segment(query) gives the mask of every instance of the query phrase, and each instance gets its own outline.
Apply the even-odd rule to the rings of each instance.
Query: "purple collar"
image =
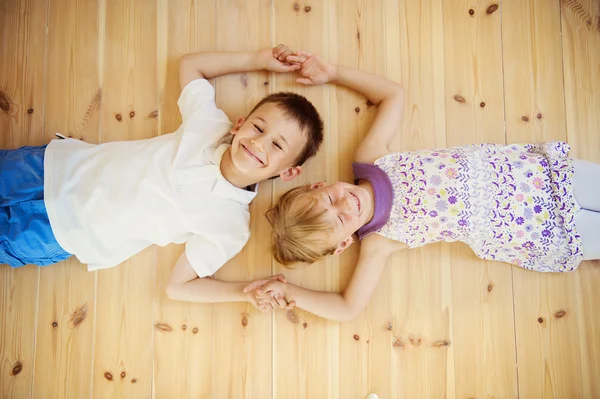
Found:
[[[371,184],[374,195],[374,211],[373,218],[366,224],[357,231],[358,236],[360,240],[372,233],[377,231],[386,224],[390,215],[394,197],[392,184],[387,174],[376,165],[353,162],[353,170],[355,178],[355,184],[357,184],[359,179],[367,180]]]

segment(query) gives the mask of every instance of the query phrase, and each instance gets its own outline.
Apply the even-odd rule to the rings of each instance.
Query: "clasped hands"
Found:
[[[295,301],[290,301],[286,298],[288,282],[283,274],[278,274],[266,279],[255,280],[245,287],[243,290],[247,297],[249,302],[253,304],[256,308],[264,312],[266,312],[282,308],[285,309],[292,309],[295,305]]]

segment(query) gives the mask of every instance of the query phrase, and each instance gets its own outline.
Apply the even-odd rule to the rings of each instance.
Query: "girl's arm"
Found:
[[[261,300],[273,298],[285,298],[287,302],[303,309],[321,317],[342,322],[350,321],[356,318],[362,311],[369,301],[382,273],[390,254],[401,247],[406,247],[402,244],[394,243],[378,234],[373,234],[363,240],[357,265],[347,289],[342,293],[336,293],[310,290],[293,285],[275,281],[267,283],[256,291],[259,304]],[[243,292],[249,292],[253,288],[252,284],[245,288]],[[264,282],[256,282],[260,284]]]
[[[388,147],[395,135],[403,113],[404,101],[404,90],[401,85],[383,77],[354,69],[333,66],[320,57],[308,53],[300,52],[295,55],[288,56],[287,61],[291,63],[302,62],[302,66],[299,72],[302,77],[296,80],[302,84],[311,85],[329,82],[347,87],[363,95],[372,103],[378,105],[378,112],[368,133],[359,146],[355,154],[355,160],[359,162],[370,163],[389,152]]]

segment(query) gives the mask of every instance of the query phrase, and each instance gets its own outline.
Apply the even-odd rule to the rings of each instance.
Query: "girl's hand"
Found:
[[[286,59],[289,63],[293,63],[302,62],[299,72],[302,77],[297,79],[297,82],[306,85],[318,85],[326,83],[335,79],[337,71],[336,67],[324,60],[320,56],[316,56],[306,52],[298,52],[293,55],[288,56]]]
[[[288,302],[285,300],[287,288],[287,284],[277,280],[273,280],[256,289],[255,292],[257,301],[260,306],[264,304],[265,306],[273,300],[277,301],[279,305],[282,305],[282,299],[286,306],[281,306],[279,307],[285,307],[287,309],[292,309],[295,305],[295,301]]]
[[[257,56],[260,67],[259,69],[264,69],[273,72],[277,72],[281,73],[299,70],[301,67],[298,63],[293,64],[286,61],[286,58],[294,52],[285,45],[281,44],[273,49],[269,48],[261,50],[257,53]]]
[[[247,294],[248,300],[254,307],[262,312],[266,312],[271,311],[278,309],[283,308],[287,309],[289,305],[285,300],[285,299],[280,297],[276,298],[269,297],[261,297],[257,296],[255,290]]]

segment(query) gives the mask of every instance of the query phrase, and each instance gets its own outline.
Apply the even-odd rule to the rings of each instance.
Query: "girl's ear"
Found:
[[[326,183],[325,181],[321,181],[316,183],[311,184],[310,189],[312,190],[324,187],[325,185],[326,187]]]
[[[353,241],[354,243],[353,237],[350,236],[338,244],[335,251],[333,253],[337,255],[340,254],[352,245]]]

